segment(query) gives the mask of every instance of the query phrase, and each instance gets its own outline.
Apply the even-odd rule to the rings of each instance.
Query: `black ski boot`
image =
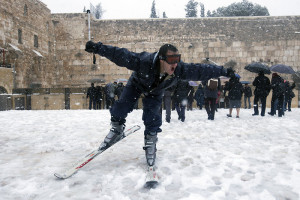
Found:
[[[111,122],[112,127],[109,132],[107,136],[105,137],[104,142],[102,142],[99,148],[100,150],[104,147],[109,146],[111,146],[118,141],[123,137],[123,133],[125,128],[125,125],[123,123],[117,122]]]
[[[157,133],[155,132],[150,132],[145,135],[144,143],[145,141],[145,146],[143,148],[145,151],[146,159],[149,166],[154,166],[156,157],[156,151]]]

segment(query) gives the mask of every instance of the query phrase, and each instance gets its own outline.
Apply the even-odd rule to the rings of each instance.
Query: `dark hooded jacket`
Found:
[[[96,53],[107,58],[117,65],[121,67],[125,67],[130,70],[134,71],[128,81],[127,86],[132,85],[134,86],[146,95],[162,95],[165,89],[170,87],[176,85],[179,79],[196,81],[201,80],[207,80],[211,78],[216,78],[220,76],[225,76],[228,71],[221,66],[218,66],[206,64],[199,64],[179,62],[177,66],[173,75],[169,75],[161,82],[159,81],[160,73],[159,65],[158,52],[153,53],[143,52],[139,53],[131,52],[128,49],[110,46],[111,45],[105,45],[100,42],[96,46]]]
[[[273,91],[273,94],[272,95],[277,97],[284,94],[286,90],[286,84],[284,83],[284,79],[281,78],[277,73],[273,73],[272,76],[271,83],[271,87]]]
[[[263,97],[267,97],[270,91],[271,87],[269,78],[267,77],[262,73],[260,73],[259,76],[256,77],[252,84],[256,87],[254,91],[254,95],[256,96]]]
[[[242,85],[239,80],[239,78],[235,77],[234,77],[229,80],[228,84],[226,84],[224,89],[228,91],[229,91],[228,96],[229,99],[232,100],[241,100],[243,92],[243,90],[244,90]]]
[[[174,92],[173,97],[176,103],[183,103],[181,102],[188,99],[189,92],[190,93],[191,91],[191,87],[190,89],[189,82],[187,81],[179,80],[176,87]]]

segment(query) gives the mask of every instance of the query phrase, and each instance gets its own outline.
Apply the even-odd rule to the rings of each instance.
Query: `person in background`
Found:
[[[293,89],[294,89],[296,85],[295,86],[295,81],[291,86],[289,82],[290,81],[286,81],[286,86],[285,97],[284,110],[286,111],[288,107],[288,111],[291,112],[291,106],[292,98],[296,97],[295,96],[294,91],[293,93]]]
[[[94,88],[94,83],[91,83],[91,87],[88,88],[87,94],[86,98],[89,98],[89,108],[91,111],[92,107],[94,109],[96,109],[96,93],[97,91],[95,87]]]
[[[172,101],[172,97],[175,87],[170,87],[165,90],[163,99],[164,105],[166,112],[166,122],[170,123],[171,117],[171,113]]]
[[[284,79],[280,77],[277,73],[273,73],[272,76],[271,83],[272,93],[271,106],[271,110],[268,114],[272,116],[274,116],[276,112],[277,107],[278,109],[278,117],[282,117],[284,114],[283,108],[284,100],[284,94],[286,90],[286,84],[284,83]],[[275,103],[278,99],[278,103],[276,107],[276,103]]]
[[[249,86],[246,82],[244,89],[244,108],[247,109],[247,100],[248,102],[248,109],[251,109],[251,101],[250,99],[252,95],[252,91],[250,86],[249,88]]]
[[[199,85],[195,93],[194,99],[195,99],[197,103],[197,105],[201,111],[204,103],[204,92],[202,84],[199,84]]]
[[[253,103],[254,110],[254,114],[252,114],[252,116],[259,115],[258,104],[259,100],[260,101],[262,105],[261,110],[261,116],[265,116],[266,103],[266,99],[270,91],[271,87],[269,78],[264,75],[264,72],[259,72],[258,76],[255,78],[252,84],[254,87],[255,85],[254,96],[254,105]]]
[[[115,91],[117,87],[117,83],[115,81],[114,83],[110,83],[106,84],[105,88],[106,102],[106,109],[110,109],[113,105],[115,101]]]
[[[208,116],[208,120],[214,120],[215,116],[216,106],[216,100],[218,97],[218,92],[221,88],[221,82],[219,78],[218,78],[217,82],[217,86],[215,88],[211,89],[209,86],[209,82],[207,81],[202,81],[202,85],[204,86],[204,96],[205,108]]]
[[[189,89],[188,99],[187,110],[188,111],[192,111],[193,107],[194,95],[194,87],[190,85],[189,86],[190,91]]]
[[[101,109],[101,104],[103,97],[102,90],[101,86],[96,86],[96,109],[99,110]]]
[[[116,90],[115,88],[115,93],[117,96],[119,100],[120,98],[120,97],[124,88],[124,86],[122,82],[119,82],[117,85]]]
[[[178,120],[181,120],[183,123],[185,120],[185,110],[188,103],[188,94],[190,93],[191,89],[188,81],[183,80],[179,80],[175,89],[173,97],[175,101],[175,107],[178,114]]]
[[[229,114],[227,114],[227,117],[232,117],[232,112],[234,107],[236,110],[236,118],[239,118],[241,103],[242,96],[243,92],[243,87],[241,83],[240,82],[238,77],[231,77],[228,84],[226,84],[225,89],[230,92],[228,92],[229,104]]]

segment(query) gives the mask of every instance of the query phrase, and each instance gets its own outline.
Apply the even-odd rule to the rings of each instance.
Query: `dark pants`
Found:
[[[288,99],[288,100],[284,102],[284,110],[285,112],[288,108],[288,111],[291,111],[291,105],[292,99]]]
[[[160,126],[162,125],[162,117],[160,111],[161,106],[162,102],[162,94],[160,95],[146,95],[143,99],[143,116],[142,118],[144,122],[145,128],[145,134],[151,132],[161,132]],[[129,113],[133,111],[136,102],[139,98],[142,92],[135,87],[131,85],[126,85],[118,101],[116,101],[110,110],[111,116],[118,121],[124,121],[128,114]]]
[[[171,107],[172,101],[171,96],[164,96],[163,101],[164,99],[164,106],[166,110],[166,121],[169,122],[170,122],[171,116]]]
[[[96,99],[92,98],[89,98],[89,107],[90,111],[92,108],[95,109],[96,109]]]
[[[115,99],[110,97],[106,96],[106,109],[108,109],[112,107],[114,105]]]
[[[266,103],[266,97],[262,96],[259,96],[255,95],[254,100],[254,106],[253,104],[254,108],[254,113],[255,115],[259,115],[258,106],[258,105],[259,99],[262,105],[261,110],[261,116],[264,116],[265,115]]]
[[[208,119],[214,120],[214,117],[216,109],[216,98],[205,98],[205,108],[208,115]]]
[[[97,100],[99,101],[96,101],[96,109],[99,110],[101,109],[101,100]]]
[[[186,106],[181,103],[177,102],[175,102],[175,108],[178,114],[178,119],[182,121],[183,123],[185,120],[185,110]]]
[[[248,102],[249,108],[248,106],[249,110],[251,108],[251,104],[250,97],[248,97],[244,96],[244,107],[246,110],[247,106],[247,100]]]
[[[274,115],[276,113],[276,109],[278,109],[278,116],[281,117],[282,117],[284,111],[283,110],[283,106],[284,96],[283,94],[281,95],[272,95],[271,104],[271,115]],[[278,100],[278,104],[277,107],[275,103],[277,99]]]
[[[197,105],[200,109],[201,111],[203,106],[204,101],[204,97],[202,95],[200,98],[195,101],[197,101]]]
[[[187,110],[189,110],[187,111],[194,109],[192,108],[193,106],[193,100],[188,100]]]

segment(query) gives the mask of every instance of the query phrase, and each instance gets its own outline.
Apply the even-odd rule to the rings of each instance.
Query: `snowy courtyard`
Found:
[[[75,200],[92,200],[96,199],[107,200],[178,200],[300,200],[300,109],[293,108],[292,112],[286,112],[285,117],[257,116],[252,117],[253,109],[241,109],[240,118],[235,118],[235,110],[233,110],[233,118],[227,118],[228,109],[221,109],[216,113],[214,121],[208,120],[205,110],[186,111],[186,122],[177,121],[177,113],[172,110],[171,123],[163,122],[162,128],[163,132],[158,135],[156,164],[160,182],[159,186],[154,190],[144,190],[146,164],[143,147],[144,140],[143,135],[144,128],[142,120],[142,110],[135,110],[128,116],[126,126],[141,125],[142,129],[129,136],[96,158],[73,176],[65,180],[60,180],[52,175],[56,172],[61,172],[73,164],[77,160],[97,148],[110,129],[110,115],[108,110],[69,110],[47,111],[4,111],[0,112],[1,121],[0,126],[0,199],[7,200]],[[165,114],[163,110],[163,120]]]

